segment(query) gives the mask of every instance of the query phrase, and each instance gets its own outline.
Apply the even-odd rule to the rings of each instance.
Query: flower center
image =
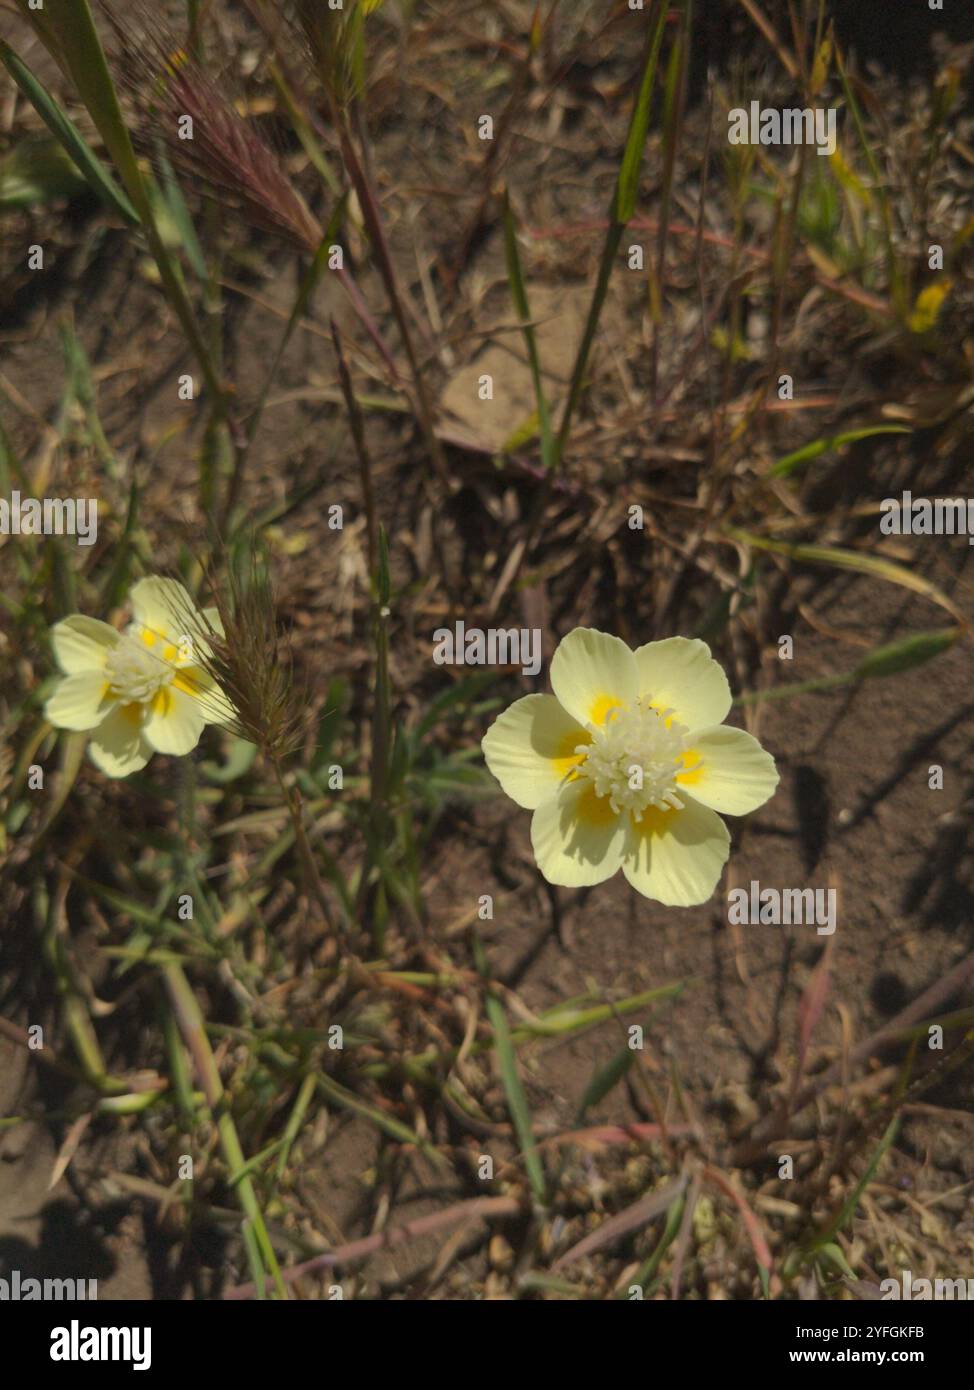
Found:
[[[597,796],[608,797],[613,811],[618,814],[627,811],[639,818],[650,805],[661,810],[682,809],[684,804],[676,792],[676,774],[693,770],[684,760],[688,729],[672,720],[672,710],[652,708],[647,696],[631,707],[611,710],[602,726],[587,725],[592,742],[577,746],[576,753],[585,756],[577,771],[592,782]]]
[[[128,636],[122,636],[108,655],[105,668],[110,694],[124,703],[146,703],[162,688],[170,684],[175,674],[175,668],[165,661],[151,654],[143,644]]]

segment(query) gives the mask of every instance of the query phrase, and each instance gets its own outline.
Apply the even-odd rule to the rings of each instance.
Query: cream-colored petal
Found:
[[[625,819],[613,813],[607,798],[596,798],[591,782],[584,778],[566,784],[553,798],[546,801],[534,811],[531,826],[531,840],[538,868],[550,883],[571,887],[588,886],[602,882],[612,876],[620,866],[626,838]]]
[[[179,627],[177,652],[175,662],[179,667],[204,661],[212,656],[212,638],[225,636],[222,621],[216,608],[209,608],[201,611],[196,609],[182,612]]]
[[[218,607],[209,607],[202,610],[203,626],[204,630],[211,630],[221,637],[225,636],[224,628]]]
[[[674,721],[691,730],[722,723],[731,707],[731,691],[724,671],[712,657],[708,645],[697,639],[673,637],[649,643],[637,649],[634,655],[638,671],[639,696],[649,698],[654,707],[672,709]]]
[[[562,707],[553,695],[531,694],[516,701],[496,719],[482,740],[482,748],[488,768],[504,790],[518,805],[533,810],[555,794],[567,775],[582,759],[574,753],[575,747],[590,742],[590,736]]]
[[[139,581],[131,590],[129,596],[136,623],[148,632],[175,645],[184,634],[195,635],[200,625],[200,615],[189,593],[180,582],[168,578],[151,577]]]
[[[117,643],[119,635],[115,628],[102,621],[81,615],[73,615],[56,624],[51,631],[51,638],[54,655],[61,670],[68,675],[103,669],[109,652]]]
[[[180,668],[173,681],[174,688],[183,691],[195,699],[204,722],[225,725],[233,725],[237,719],[237,712],[226,694],[206,670],[198,666]]]
[[[68,675],[59,681],[45,705],[45,717],[54,727],[77,731],[85,731],[95,728],[113,708],[115,702],[108,694],[108,688],[103,671],[91,670]]]
[[[622,867],[626,879],[638,892],[667,906],[689,907],[706,902],[713,894],[729,854],[730,838],[723,821],[711,810],[687,798],[683,809],[664,812],[649,807],[639,822],[630,822]]]
[[[553,691],[563,708],[581,724],[603,725],[611,710],[632,705],[638,696],[638,675],[633,653],[621,639],[594,629],[578,628],[567,634],[557,648],[551,660],[550,677]]]
[[[729,726],[716,725],[695,732],[683,759],[690,770],[677,776],[678,786],[687,790],[695,800],[718,812],[735,815],[747,814],[769,801],[780,781],[774,760],[749,733]]]
[[[197,745],[205,723],[198,701],[192,696],[170,685],[160,690],[152,701],[144,726],[145,739],[155,751],[179,756],[191,752]]]
[[[143,707],[136,704],[117,706],[93,734],[89,742],[89,755],[97,767],[107,776],[117,778],[124,777],[146,765],[153,751],[143,736]]]

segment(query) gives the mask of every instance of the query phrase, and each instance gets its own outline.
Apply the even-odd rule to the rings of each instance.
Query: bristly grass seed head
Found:
[[[229,566],[227,592],[216,584],[212,585],[219,622],[207,635],[208,653],[200,660],[206,671],[226,695],[236,713],[232,731],[256,746],[276,763],[281,763],[299,748],[302,739],[303,713],[307,703],[293,676],[293,658],[289,638],[280,632],[273,586],[259,558],[252,556],[243,573]]]
[[[118,74],[141,119],[133,132],[134,144],[150,158],[157,156],[160,139],[173,165],[238,207],[257,226],[274,235],[283,236],[305,252],[316,253],[323,236],[322,228],[288,177],[280,157],[264,141],[209,72],[149,15],[144,15],[145,34],[133,37],[131,16],[127,15],[125,25],[109,10],[118,46]]]

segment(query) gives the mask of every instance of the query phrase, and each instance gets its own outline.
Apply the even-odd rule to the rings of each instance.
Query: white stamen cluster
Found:
[[[111,694],[124,703],[146,703],[162,688],[171,684],[175,673],[174,666],[150,653],[141,642],[123,635],[109,653],[106,661],[105,672]]]
[[[626,811],[638,818],[650,805],[661,810],[682,809],[684,804],[676,792],[676,775],[692,769],[682,761],[689,729],[671,720],[673,710],[653,708],[645,696],[629,708],[610,711],[602,726],[587,725],[592,742],[579,745],[575,751],[585,757],[576,772],[592,781],[597,797],[608,797],[616,815]]]

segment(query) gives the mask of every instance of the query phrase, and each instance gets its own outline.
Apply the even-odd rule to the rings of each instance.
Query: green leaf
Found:
[[[160,236],[166,244],[170,244],[164,228],[164,219],[171,225],[170,237],[184,250],[188,261],[199,281],[205,284],[208,279],[208,272],[202,248],[180,186],[164,148],[163,141],[159,139],[156,145],[157,157],[162,179],[161,190],[149,188]]]
[[[631,119],[626,145],[610,212],[610,216],[595,286],[573,368],[567,400],[563,409],[555,446],[555,462],[561,464],[569,438],[572,418],[582,392],[590,352],[606,297],[610,278],[625,224],[634,213],[641,165],[650,114],[654,81],[668,8],[667,0],[658,0],[657,18],[649,43],[639,92]]]
[[[518,249],[516,228],[507,190],[505,190],[503,204],[505,249],[509,282],[513,301],[521,323],[528,355],[537,408],[537,419],[541,437],[543,467],[552,468],[556,460],[555,443],[548,405],[544,392],[539,355],[534,327],[532,323],[527,291]]]
[[[668,0],[658,0],[656,22],[650,38],[639,91],[631,119],[623,158],[618,177],[615,204],[615,220],[624,225],[633,215],[635,210],[642,158],[648,130],[656,72],[668,10]]]
[[[831,1242],[822,1246],[819,1251],[820,1256],[836,1267],[848,1278],[857,1279],[856,1272],[852,1269],[839,1246]]]
[[[494,1035],[494,1046],[514,1128],[519,1141],[531,1187],[537,1202],[545,1204],[545,1175],[536,1144],[530,1110],[518,1069],[514,1042],[503,1004],[490,985],[486,955],[479,935],[474,929],[471,939],[474,962],[486,985],[486,1012]]]
[[[253,765],[257,752],[256,745],[238,737],[231,736],[231,744],[225,762],[221,765],[211,760],[204,761],[200,766],[201,771],[208,781],[221,785],[226,785],[242,777]]]
[[[58,328],[67,370],[78,403],[82,408],[88,437],[86,442],[91,444],[110,477],[117,481],[121,478],[121,468],[104,432],[99,413],[93,374],[87,354],[69,319],[63,319]]]
[[[0,163],[0,209],[46,206],[58,201],[76,196],[87,185],[58,142],[47,136],[24,138]]]
[[[17,85],[34,107],[92,189],[128,223],[137,225],[140,219],[132,203],[117,185],[64,111],[10,46],[0,38],[0,57]]]
[[[345,714],[347,699],[348,684],[342,677],[335,677],[329,683],[316,739],[312,767],[314,774],[325,774],[330,760],[331,749]]]
[[[181,275],[156,228],[152,205],[122,112],[88,0],[46,0],[43,12],[26,14],[61,66],[68,72],[115,165],[139,221],[144,228],[168,298],[216,401],[226,410],[227,395],[215,363],[200,330]]]
[[[969,622],[954,602],[937,586],[920,574],[884,557],[863,552],[810,544],[795,544],[774,540],[728,526],[726,535],[746,545],[786,556],[797,562],[822,564],[839,569],[855,571],[905,588],[922,595],[945,609],[966,628]]]
[[[518,1070],[515,1050],[509,1025],[503,1005],[495,995],[489,994],[486,1001],[486,1010],[494,1035],[496,1054],[513,1124],[521,1149],[532,1190],[537,1201],[543,1205],[545,1201],[545,1176],[534,1134],[530,1110],[525,1092]]]
[[[580,1123],[588,1110],[599,1103],[628,1073],[632,1065],[634,1054],[630,1047],[625,1047],[615,1054],[606,1065],[595,1072],[588,1084],[580,1101],[577,1113],[577,1119]]]
[[[55,36],[60,54],[70,72],[79,93],[111,155],[131,199],[145,222],[146,203],[144,187],[113,83],[87,0],[44,0],[48,23]]]
[[[845,445],[867,438],[879,435],[912,433],[907,427],[898,425],[875,425],[819,439],[812,442],[778,460],[769,471],[768,477],[780,477],[789,475],[803,464]]]
[[[483,671],[473,673],[462,678],[433,699],[426,707],[426,711],[416,728],[416,736],[421,739],[426,736],[439,721],[457,705],[473,701],[496,680],[494,672]]]
[[[317,1085],[326,1098],[343,1108],[362,1116],[398,1142],[413,1146],[430,1158],[441,1169],[445,1162],[442,1155],[431,1144],[424,1142],[414,1130],[399,1121],[393,1116],[362,1100],[353,1092],[342,1086],[324,1073],[316,1072],[315,1076]]]
[[[867,678],[890,675],[922,665],[950,648],[961,634],[961,629],[953,627],[917,634],[874,649],[857,666],[854,673],[857,678]]]
[[[629,1282],[642,1288],[644,1293],[649,1292],[649,1287],[669,1247],[677,1237],[680,1228],[685,1202],[685,1198],[682,1191],[671,1204],[668,1210],[663,1232],[654,1250]],[[622,1291],[617,1295],[621,1299],[629,1298],[627,1291]]]
[[[895,1140],[899,1128],[901,1116],[897,1113],[888,1125],[862,1176],[843,1204],[836,1216],[814,1242],[813,1249],[829,1255],[834,1259],[834,1252],[838,1247],[831,1244],[833,1238],[853,1217],[863,1193],[875,1175],[883,1158]],[[856,1277],[842,1257],[839,1250],[840,1260],[835,1261],[844,1272]]]
[[[950,648],[957,640],[963,630],[959,626],[920,633],[873,649],[851,670],[802,682],[793,683],[760,691],[743,693],[733,701],[736,706],[794,697],[805,694],[827,692],[858,680],[889,676],[924,664]]]

